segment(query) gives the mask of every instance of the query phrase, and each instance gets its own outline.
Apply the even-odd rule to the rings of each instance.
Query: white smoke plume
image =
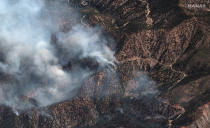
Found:
[[[46,9],[49,9],[43,0],[0,0],[0,76],[0,104],[8,106],[15,110],[26,110],[35,107],[44,107],[73,97],[76,89],[80,88],[81,83],[87,76],[91,75],[91,70],[76,63],[74,68],[70,70],[64,70],[64,66],[70,62],[75,60],[79,61],[87,58],[95,61],[99,67],[104,68],[111,65],[114,65],[115,61],[114,54],[106,45],[107,41],[98,33],[98,29],[94,29],[90,30],[78,23],[76,24],[72,22],[77,18],[78,14],[70,13],[70,9],[66,7],[69,12],[65,18],[72,24],[69,32],[61,32],[59,22],[60,14],[53,15]],[[52,34],[55,34],[56,38],[56,43],[52,43]],[[57,5],[49,6],[59,10],[59,4]]]

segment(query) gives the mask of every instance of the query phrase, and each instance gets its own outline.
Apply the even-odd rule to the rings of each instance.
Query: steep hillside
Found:
[[[0,109],[0,126],[3,128],[84,128],[168,128],[186,128],[206,128],[210,127],[210,106],[210,27],[210,1],[194,0],[131,0],[62,0],[64,4],[77,8],[81,15],[80,19],[81,23],[87,27],[100,26],[103,30],[104,35],[108,37],[109,41],[108,45],[115,51],[115,56],[118,62],[116,67],[111,70],[96,70],[96,73],[87,79],[75,97],[66,101],[43,108],[43,114],[38,114],[38,110],[33,110],[23,113],[18,116],[13,113],[11,109],[3,106]],[[65,19],[67,24],[62,24],[63,31],[69,31],[68,24],[68,19]],[[92,68],[98,67],[92,62],[84,61],[84,64],[91,65],[93,63]],[[140,90],[135,84],[149,86]],[[3,75],[0,79],[6,80]],[[193,7],[199,3],[198,7]]]

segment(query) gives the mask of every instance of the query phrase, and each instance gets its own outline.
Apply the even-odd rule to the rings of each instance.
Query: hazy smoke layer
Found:
[[[64,70],[63,67],[73,60],[79,61],[86,58],[94,60],[102,68],[110,65],[114,65],[115,59],[111,50],[106,45],[106,41],[94,29],[90,30],[79,24],[72,26],[70,31],[68,33],[60,32],[58,23],[59,21],[59,15],[53,15],[48,13],[47,6],[42,0],[0,0],[0,63],[0,104],[9,106],[16,110],[22,110],[29,109],[33,107],[41,107],[65,100],[74,96],[74,90],[78,88],[84,79],[91,74],[90,70],[81,66],[77,66],[71,70]],[[77,15],[68,15],[67,19],[70,21],[76,19]],[[56,37],[56,43],[52,43],[51,39],[54,33]],[[54,5],[56,9],[58,5]]]
[[[129,96],[136,98],[146,98],[153,97],[157,95],[159,91],[158,90],[155,82],[149,78],[149,77],[145,72],[137,71],[133,74],[134,76],[134,78],[132,80],[128,81],[127,86],[125,89],[126,95]]]

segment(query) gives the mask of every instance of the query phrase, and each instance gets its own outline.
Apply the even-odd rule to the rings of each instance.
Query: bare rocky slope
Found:
[[[50,112],[52,116],[38,115],[37,110],[33,110],[30,114],[26,113],[16,116],[11,109],[4,107],[0,107],[0,128],[84,128],[168,128],[210,128],[210,1],[194,0],[95,0],[67,0],[63,3],[75,6],[80,10],[82,17],[81,22],[86,21],[85,25],[90,26],[101,25],[106,36],[111,36],[115,40],[114,44],[110,42],[110,46],[116,51],[115,55],[119,63],[116,68],[116,72],[110,71],[99,71],[86,81],[76,97],[67,101],[44,108],[45,110]],[[136,71],[145,71],[150,78],[157,83],[159,93],[155,96],[148,96],[134,97],[140,92],[132,92],[130,81],[135,81],[135,77],[139,75]],[[206,5],[202,8],[189,7],[194,3]]]

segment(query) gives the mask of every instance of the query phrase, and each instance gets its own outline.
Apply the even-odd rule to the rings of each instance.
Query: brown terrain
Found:
[[[81,23],[88,27],[93,26],[101,26],[108,37],[112,37],[116,41],[111,40],[109,45],[115,52],[115,56],[118,62],[115,71],[99,71],[86,81],[75,98],[44,108],[43,112],[47,111],[52,115],[42,114],[38,114],[38,110],[34,110],[29,113],[23,113],[17,116],[8,107],[0,107],[0,127],[3,128],[210,128],[210,1],[206,0],[108,0],[62,0],[66,4],[71,4],[79,9],[82,16]],[[140,94],[145,91],[135,91],[135,86],[131,83],[136,83],[141,75],[138,71],[145,71],[144,73],[149,76],[150,80],[144,83],[160,90],[153,96],[145,96]],[[196,7],[192,7],[188,4],[205,4],[203,8]]]

